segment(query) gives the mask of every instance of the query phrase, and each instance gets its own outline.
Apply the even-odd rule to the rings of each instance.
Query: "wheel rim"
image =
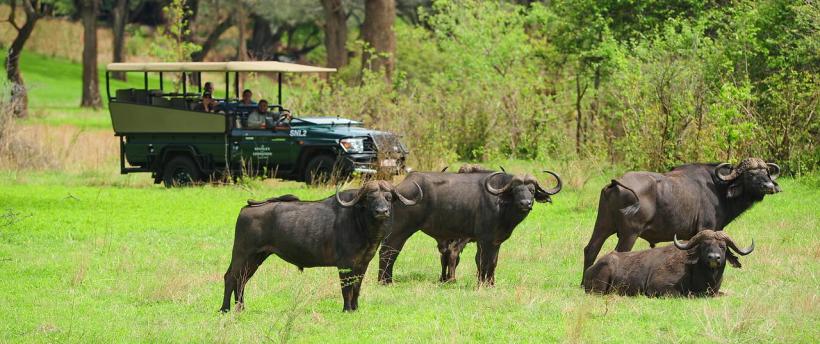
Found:
[[[186,169],[182,168],[179,168],[174,171],[173,176],[174,183],[178,185],[188,185],[193,183],[193,179],[191,175]]]

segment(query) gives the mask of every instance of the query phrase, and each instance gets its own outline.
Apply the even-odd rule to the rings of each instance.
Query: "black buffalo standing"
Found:
[[[739,249],[727,234],[710,230],[702,230],[684,244],[679,242],[674,237],[674,245],[633,252],[612,252],[602,257],[584,272],[584,284],[586,292],[590,293],[657,296],[714,296],[720,291],[726,261],[736,268],[742,267],[739,260],[729,249],[742,256],[749,254],[754,250],[754,240],[748,249]]]
[[[380,282],[387,284],[393,281],[393,268],[397,257],[406,241],[411,235],[420,230],[438,240],[440,249],[443,243],[454,243],[452,247],[442,250],[442,279],[454,278],[454,270],[458,260],[458,254],[467,242],[476,241],[478,246],[476,257],[479,284],[493,285],[500,245],[509,238],[513,230],[530,212],[534,202],[551,202],[550,196],[560,192],[561,180],[555,173],[546,171],[557,178],[558,186],[547,191],[541,187],[535,178],[529,175],[519,176],[498,172],[475,169],[468,173],[413,172],[396,188],[405,192],[411,192],[411,185],[419,185],[425,196],[424,200],[414,207],[396,205],[393,232],[385,239],[380,250]],[[452,267],[452,274],[446,275],[447,267]]]
[[[232,293],[240,310],[244,302],[244,291],[246,283],[269,255],[274,254],[299,268],[333,266],[339,268],[345,312],[357,310],[362,278],[381,241],[389,234],[392,225],[391,214],[396,199],[404,206],[410,207],[423,198],[420,188],[416,200],[409,200],[394,190],[393,186],[384,181],[370,181],[357,191],[345,191],[345,195],[354,195],[352,200],[344,201],[337,190],[336,196],[314,202],[302,202],[292,196],[285,196],[262,202],[249,201],[249,205],[242,209],[237,220],[231,264],[224,277],[225,289],[221,311],[226,312],[230,309],[230,300]]]
[[[606,239],[617,232],[618,240],[615,250],[619,252],[630,251],[639,237],[648,241],[653,248],[657,242],[671,241],[675,235],[686,240],[694,235],[702,228],[721,230],[739,215],[764,198],[765,194],[772,194],[782,191],[775,181],[781,169],[776,165],[757,158],[747,158],[734,167],[727,163],[719,164],[693,164],[680,166],[664,174],[648,172],[630,172],[618,179],[614,180],[601,191],[596,222],[592,235],[584,251],[584,272],[593,263]]]

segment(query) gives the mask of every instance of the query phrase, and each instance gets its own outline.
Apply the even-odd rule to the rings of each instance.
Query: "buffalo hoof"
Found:
[[[222,314],[226,314],[228,313],[230,309],[228,308],[220,308],[219,312]]]
[[[244,309],[244,304],[242,303],[237,303],[235,306],[235,312],[242,312]]]

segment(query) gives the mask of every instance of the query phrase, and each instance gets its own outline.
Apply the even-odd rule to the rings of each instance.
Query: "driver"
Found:
[[[267,100],[263,99],[258,102],[257,108],[249,115],[247,122],[248,128],[255,129],[265,129],[267,125],[266,124],[266,117],[269,117],[268,104]]]

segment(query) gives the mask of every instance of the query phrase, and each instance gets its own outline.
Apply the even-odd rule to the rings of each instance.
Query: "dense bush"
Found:
[[[817,169],[820,157],[816,141],[820,130],[817,118],[820,62],[817,26],[820,11],[816,4],[806,2],[750,1],[727,4],[720,2],[656,2],[633,9],[641,13],[628,17],[620,2],[581,1],[526,5],[468,0],[437,0],[430,11],[422,13],[420,27],[397,23],[397,72],[391,84],[378,75],[360,74],[361,61],[355,60],[328,85],[304,83],[304,89],[290,100],[296,108],[363,119],[372,125],[401,133],[412,150],[416,168],[436,168],[451,159],[480,160],[503,158],[544,159],[594,159],[624,164],[630,167],[662,170],[677,164],[695,161],[733,161],[752,155],[779,162],[788,172],[797,173]]]

